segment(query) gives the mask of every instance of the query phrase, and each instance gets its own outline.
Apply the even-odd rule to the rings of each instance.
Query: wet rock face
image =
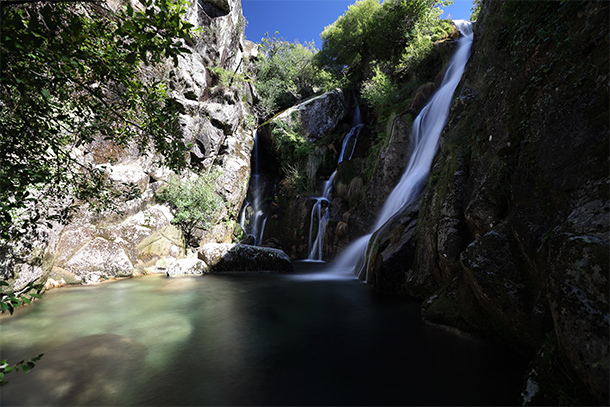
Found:
[[[413,271],[415,241],[414,236],[417,224],[418,210],[420,202],[416,202],[406,207],[372,235],[369,242],[367,254],[366,276],[360,276],[373,285],[376,290],[395,294],[407,294],[404,290],[406,280]]]
[[[415,234],[388,251],[413,221],[408,219],[378,237],[379,248],[370,261],[376,276],[398,284],[394,290],[423,298],[425,316],[429,321],[455,327],[487,337],[496,337],[533,359],[528,378],[529,391],[524,393],[525,404],[543,400],[557,405],[565,395],[573,402],[608,404],[609,284],[610,210],[608,180],[608,54],[606,41],[608,29],[608,3],[567,3],[502,1],[485,3],[475,30],[473,53],[458,91],[420,207]],[[415,255],[391,266],[388,260],[412,247]],[[559,390],[551,383],[576,383]],[[535,387],[539,398],[531,395]],[[569,30],[569,38],[560,33]]]
[[[407,285],[407,292],[427,292],[431,297],[427,317],[434,321],[457,326],[471,325],[470,330],[483,331],[488,328],[474,328],[478,323],[473,310],[464,309],[471,317],[438,312],[443,307],[434,305],[458,278],[476,298],[478,311],[488,320],[494,333],[530,356],[549,338],[553,338],[554,357],[575,373],[571,380],[582,383],[594,400],[608,403],[608,249],[609,242],[607,165],[608,133],[608,84],[599,76],[608,77],[608,55],[599,42],[608,30],[608,4],[528,4],[517,2],[491,2],[484,10],[475,27],[475,44],[460,93],[454,104],[424,200],[417,235],[416,281],[428,282],[426,287]],[[554,27],[553,17],[570,29],[571,37],[560,46],[537,36],[536,29]],[[531,368],[542,391],[553,391],[543,382],[558,380],[551,371],[535,364]],[[515,13],[520,16],[518,27],[508,39],[503,27]],[[517,45],[524,37],[530,42],[524,48]],[[546,393],[547,400],[561,396]],[[545,16],[543,20],[534,20],[532,15]]]
[[[607,233],[592,233],[590,229],[583,233],[582,226],[595,215],[595,202],[590,202],[589,207],[581,207],[576,210],[586,217],[579,219],[578,225],[568,222],[558,232],[553,234],[548,244],[548,298],[558,340],[558,346],[566,355],[577,373],[593,392],[598,400],[608,400],[608,362],[610,357],[608,346],[608,334],[610,327],[610,317],[608,307],[608,269],[610,262],[608,252],[609,242]],[[608,219],[606,215],[603,229],[608,230]]]

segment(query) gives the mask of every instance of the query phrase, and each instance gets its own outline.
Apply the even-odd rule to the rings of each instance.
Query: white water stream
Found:
[[[260,166],[260,149],[258,143],[258,131],[255,131],[254,138],[252,174],[249,189],[249,194],[251,198],[251,202],[247,200],[240,216],[240,224],[242,228],[248,235],[253,237],[255,246],[262,243],[265,225],[267,219],[263,208],[264,192],[264,188]],[[247,210],[250,206],[252,210],[252,214],[248,217]]]
[[[447,121],[451,104],[455,90],[460,81],[470,54],[473,37],[472,23],[461,20],[455,20],[454,22],[462,34],[457,49],[450,62],[440,87],[414,121],[411,133],[414,149],[401,179],[389,196],[378,216],[377,221],[371,233],[356,240],[345,249],[333,267],[335,271],[350,269],[361,279],[366,280],[364,259],[369,241],[372,235],[404,207],[418,198],[427,179],[438,145],[440,135]]]
[[[316,200],[311,212],[309,238],[308,245],[309,248],[308,261],[323,261],[323,256],[324,236],[326,231],[326,227],[330,217],[329,209],[331,200],[331,194],[333,182],[337,172],[336,169],[327,181],[324,182],[321,196],[311,198]],[[351,151],[347,159],[351,159],[354,152],[358,137],[363,126],[359,107],[356,103],[351,131],[344,137],[340,154],[337,165],[344,161],[346,153],[352,139],[354,139],[351,145]],[[314,240],[314,225],[317,225],[316,235]]]

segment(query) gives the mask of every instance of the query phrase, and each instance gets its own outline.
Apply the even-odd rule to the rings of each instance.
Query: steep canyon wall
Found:
[[[370,282],[381,291],[401,293],[423,299],[423,313],[426,320],[502,341],[532,359],[524,401],[535,404],[569,402],[608,403],[609,256],[608,125],[608,4],[603,2],[532,2],[486,1],[475,27],[474,51],[455,99],[421,206],[408,209],[371,241]],[[570,395],[561,395],[561,384],[575,389]]]

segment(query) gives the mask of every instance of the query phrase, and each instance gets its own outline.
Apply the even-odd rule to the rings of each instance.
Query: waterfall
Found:
[[[258,139],[258,131],[254,131],[254,144],[252,156],[252,173],[248,193],[250,200],[246,200],[244,207],[240,216],[240,225],[245,232],[254,239],[254,244],[259,246],[262,242],[266,220],[266,215],[263,208],[264,195],[265,189],[264,187],[263,176],[260,170],[260,149]],[[248,208],[251,208],[251,214],[248,216]]]
[[[309,241],[309,245],[310,251],[307,259],[314,261],[322,261],[323,253],[323,245],[326,226],[330,217],[329,214],[329,207],[331,199],[331,193],[333,181],[337,171],[334,171],[330,178],[324,182],[322,196],[313,198],[317,200],[316,201],[312,209],[310,224]],[[312,243],[312,239],[316,222],[318,226],[315,239]]]
[[[316,200],[312,209],[310,220],[309,242],[309,252],[307,260],[312,261],[322,261],[323,254],[324,236],[326,231],[326,227],[330,217],[329,210],[333,182],[337,172],[336,169],[327,181],[324,182],[321,196],[312,198]],[[361,130],[364,126],[361,121],[360,110],[356,102],[352,123],[353,127],[344,138],[337,165],[344,161],[346,153],[352,139],[351,148],[348,158],[350,160],[354,152],[358,136]],[[314,224],[317,228],[314,240]]]
[[[440,87],[416,118],[412,127],[411,136],[414,148],[406,168],[399,182],[389,196],[379,214],[372,232],[351,243],[340,256],[335,265],[334,269],[350,269],[361,279],[367,279],[364,275],[366,250],[371,236],[404,207],[418,198],[427,179],[437,148],[440,135],[447,121],[451,104],[455,90],[460,81],[469,57],[473,38],[472,23],[461,20],[455,20],[454,22],[462,34],[456,51],[451,60]]]
[[[364,125],[362,124],[355,125],[345,137],[342,144],[342,147],[338,162],[338,164],[344,160],[345,154],[352,138],[354,139],[351,150],[347,160],[351,159],[354,152],[357,141],[358,136],[360,132]]]

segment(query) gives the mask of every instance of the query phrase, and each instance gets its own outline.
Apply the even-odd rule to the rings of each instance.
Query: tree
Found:
[[[70,211],[69,203],[54,214],[45,213],[44,199],[48,197],[69,197],[103,206],[109,204],[116,195],[105,182],[104,173],[84,164],[77,156],[89,152],[88,145],[95,140],[106,139],[120,148],[136,142],[142,152],[161,155],[164,164],[177,169],[184,168],[187,147],[182,140],[175,105],[168,95],[165,83],[150,75],[143,75],[143,66],[153,66],[170,58],[175,64],[179,55],[190,52],[182,44],[190,39],[192,25],[183,21],[181,17],[185,10],[185,0],[141,0],[142,7],[135,11],[129,3],[117,12],[104,8],[103,3],[43,2],[15,5],[0,4],[1,31],[0,36],[0,167],[0,242],[12,241],[35,227],[41,218],[65,220]]]
[[[161,201],[169,203],[174,212],[174,218],[171,223],[179,226],[183,233],[185,241],[185,247],[189,245],[197,246],[197,242],[193,241],[193,233],[196,228],[207,229],[214,217],[219,211],[222,205],[222,199],[215,192],[213,180],[218,178],[218,174],[213,173],[202,175],[190,180],[181,180],[176,177],[170,178],[168,185],[156,194]]]
[[[436,0],[386,0],[380,4],[379,0],[360,0],[348,7],[347,11],[321,33],[323,44],[322,48],[316,56],[317,65],[330,71],[338,79],[342,78],[353,83],[359,82],[367,78],[370,74],[369,64],[374,60],[378,64],[393,65],[398,62],[404,50],[418,34],[425,22],[437,21],[441,10],[436,6],[447,2]]]
[[[370,50],[366,45],[366,40],[370,32],[371,23],[380,8],[379,0],[360,0],[349,6],[347,11],[332,24],[326,27],[320,35],[323,43],[322,48],[316,57],[316,63],[320,66],[331,71],[337,79],[343,76],[352,77],[362,68],[362,64]]]
[[[45,354],[39,354],[39,355],[28,360],[22,360],[14,365],[10,365],[6,359],[0,360],[0,387],[5,385],[9,382],[4,380],[5,375],[14,371],[19,371],[20,369],[25,373],[29,373],[29,371],[35,367],[35,362],[39,361]]]
[[[473,6],[470,11],[471,11],[470,18],[473,21],[477,20],[479,14],[482,6],[482,0],[473,0]]]
[[[322,85],[325,81],[324,74],[318,70],[312,61],[316,51],[312,43],[301,44],[297,42],[292,43],[281,38],[277,32],[271,38],[267,32],[260,45],[261,55],[255,63],[256,77],[255,86],[262,100],[261,112],[263,116],[269,116],[281,109],[286,108],[313,94],[316,88]]]

